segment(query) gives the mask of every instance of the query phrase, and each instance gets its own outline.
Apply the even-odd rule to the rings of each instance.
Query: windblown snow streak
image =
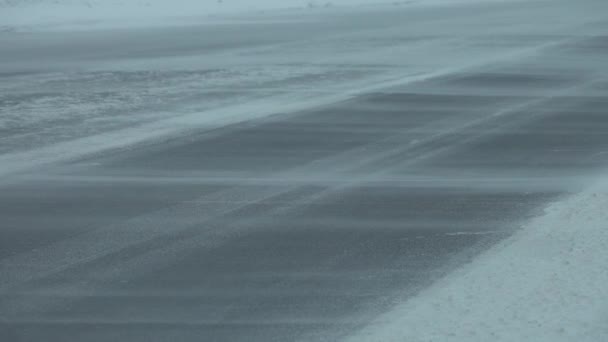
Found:
[[[607,188],[592,186],[608,167],[608,67],[608,3],[599,0],[472,3],[446,6],[386,6],[323,10],[292,10],[235,16],[229,21],[86,30],[35,30],[0,34],[0,337],[12,341],[237,341],[442,340],[452,341],[523,340],[606,341],[605,318],[606,236],[602,229]]]

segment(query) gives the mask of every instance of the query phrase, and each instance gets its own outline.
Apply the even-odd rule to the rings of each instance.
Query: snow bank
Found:
[[[374,324],[350,339],[352,341],[402,341],[413,342],[448,341],[461,342],[514,341],[589,342],[608,341],[608,195],[606,186],[599,185],[584,193],[576,195],[548,207],[545,215],[532,221],[514,236],[491,250],[468,266],[445,279],[420,295],[397,307]]]

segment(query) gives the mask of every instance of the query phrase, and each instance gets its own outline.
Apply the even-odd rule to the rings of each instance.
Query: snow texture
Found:
[[[533,220],[518,233],[459,271],[453,274],[418,296],[396,307],[373,324],[352,337],[349,341],[399,341],[418,342],[443,341],[466,342],[483,341],[562,341],[595,342],[608,340],[608,286],[608,197],[605,185],[598,185],[585,192],[550,205],[546,210],[546,214]]]

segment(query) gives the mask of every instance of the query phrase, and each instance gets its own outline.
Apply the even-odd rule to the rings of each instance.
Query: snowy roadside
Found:
[[[445,341],[449,342],[474,341],[564,341],[595,342],[608,340],[608,286],[608,211],[608,199],[607,184],[603,183],[594,186],[585,192],[566,198],[547,207],[544,215],[529,222],[520,232],[493,248],[464,268],[447,277],[419,295],[396,307],[376,322],[350,338],[349,342],[366,341],[403,341],[414,342]]]

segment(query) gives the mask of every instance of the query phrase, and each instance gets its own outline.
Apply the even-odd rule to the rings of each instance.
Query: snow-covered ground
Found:
[[[493,248],[466,267],[452,274],[418,296],[398,306],[363,331],[353,336],[349,341],[465,342],[506,341],[596,342],[604,341],[608,333],[608,234],[608,195],[606,183],[591,186],[587,191],[555,203],[546,208],[546,214],[533,220],[522,228],[520,232]]]
[[[325,10],[350,6],[383,5],[397,6],[408,5],[419,5],[450,4],[462,2],[492,2],[512,0],[345,0],[183,0],[22,0],[0,0],[0,33],[15,31],[93,29],[97,28],[197,24],[218,20],[217,15],[263,13],[269,10]]]
[[[194,23],[199,23],[213,20],[212,16],[219,14],[244,13],[259,13],[266,10],[327,8],[335,6],[368,4],[381,2],[381,0],[339,0],[335,1],[303,0],[261,0],[257,1],[245,0],[175,0],[171,1],[159,0],[68,0],[55,1],[34,0],[2,0],[0,4],[0,25],[4,30],[59,29],[83,29],[105,27],[140,26]]]
[[[22,36],[6,34],[1,42],[11,44],[0,64],[0,172],[13,172],[29,166],[134,145],[143,141],[187,134],[189,130],[212,128],[349,99],[351,97],[472,68],[483,71],[484,66],[535,55],[547,47],[559,44],[569,53],[542,56],[545,70],[564,68],[564,74],[604,76],[603,40],[598,38],[607,28],[602,12],[563,5],[565,9],[542,9],[546,17],[567,18],[561,21],[538,21],[538,12],[519,13],[515,26],[509,12],[498,11],[478,22],[474,15],[461,20],[447,16],[409,26],[405,23],[356,30],[357,22],[345,33],[339,28],[292,39],[275,30],[276,42],[258,35],[260,46],[239,46],[248,42],[235,40],[237,48],[206,48],[175,45],[184,35],[192,37],[207,31],[174,31],[163,39],[164,47],[148,36],[130,33],[130,39],[111,34],[109,48],[129,52],[106,55],[99,47],[108,41],[107,36],[70,35],[78,44],[62,45],[63,34],[37,33]],[[380,317],[378,321],[351,336],[352,341],[462,342],[467,341],[560,341],[597,342],[608,336],[608,230],[608,186],[603,183],[548,206],[544,215],[529,222],[521,230],[467,265]],[[168,1],[36,1],[0,0],[0,28],[89,27],[90,22],[157,24],[170,23],[157,19],[186,16],[194,17],[231,12],[287,8],[302,12],[308,6],[308,1],[249,0],[199,1],[190,0]],[[383,2],[335,0],[312,2],[314,9]],[[28,59],[38,51],[49,53],[42,59]],[[576,48],[586,48],[588,55],[575,55]],[[233,39],[232,32],[224,32],[226,39]]]

